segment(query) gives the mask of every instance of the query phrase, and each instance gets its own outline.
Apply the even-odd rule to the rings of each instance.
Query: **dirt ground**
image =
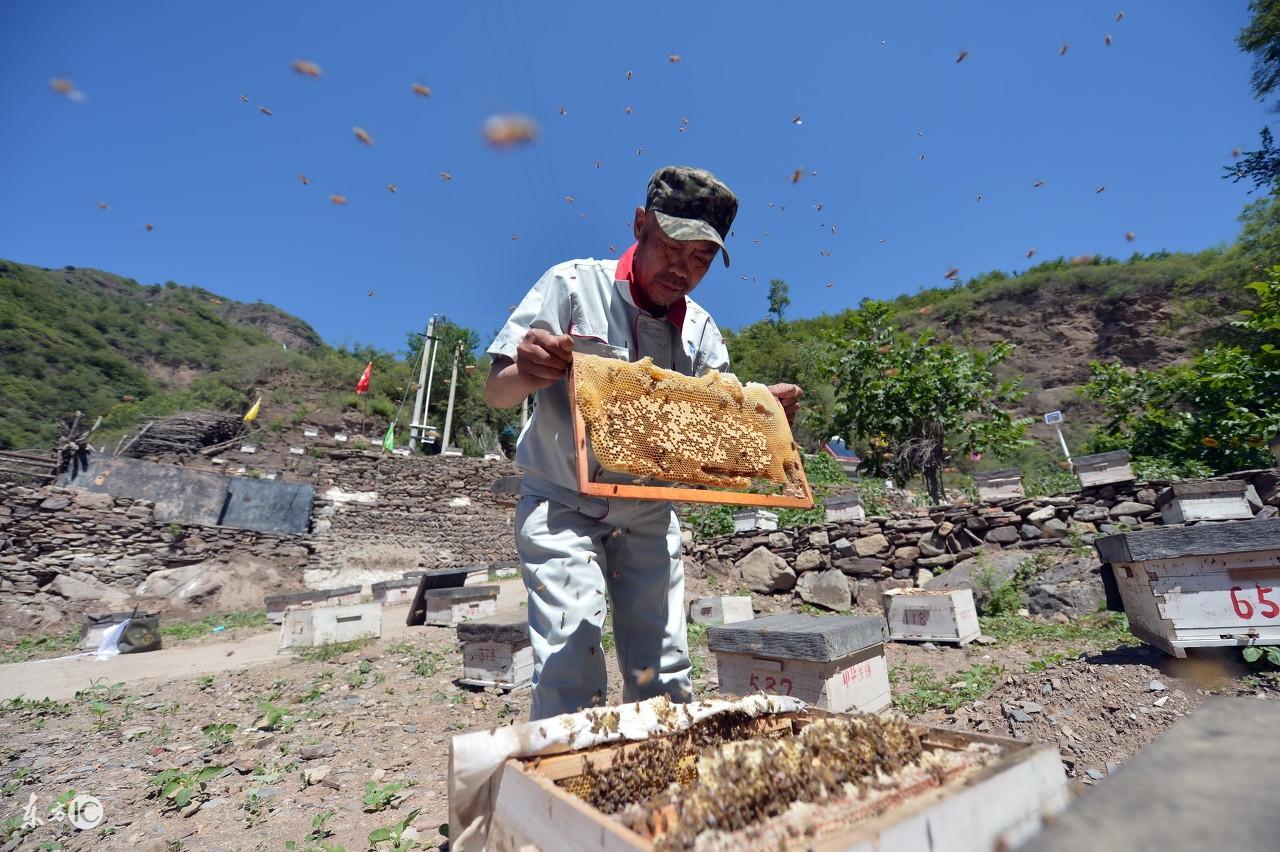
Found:
[[[74,675],[44,676],[64,662],[35,661],[0,667],[0,735],[1,849],[266,850],[370,850],[369,833],[405,821],[422,849],[446,843],[448,748],[451,735],[523,721],[529,710],[529,693],[476,692],[454,685],[462,664],[452,629],[396,627],[390,613],[384,638],[337,654],[275,655],[275,630],[210,636],[190,646],[78,668]],[[925,723],[1058,743],[1069,776],[1081,784],[1096,784],[1213,692],[1275,698],[1274,681],[1252,674],[1226,652],[1175,661],[1145,646],[1126,647],[1115,628],[1038,624],[1012,615],[990,643],[956,647],[891,644],[887,649],[898,707]],[[106,819],[98,828],[81,832],[49,817],[49,806],[72,790],[100,798]],[[696,695],[715,693],[715,664],[703,647],[696,649]],[[186,808],[164,808],[156,783],[188,783],[194,796]],[[522,600],[519,583],[506,583],[501,610],[518,611]],[[42,825],[23,833],[23,812],[33,795]],[[620,682],[612,656],[608,654],[611,702],[619,700]],[[697,597],[707,589],[694,580],[688,594]]]

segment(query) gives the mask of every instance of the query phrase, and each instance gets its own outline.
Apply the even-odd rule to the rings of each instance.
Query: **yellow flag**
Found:
[[[244,416],[242,421],[247,422],[253,421],[258,416],[260,408],[261,398],[260,396],[254,404]]]

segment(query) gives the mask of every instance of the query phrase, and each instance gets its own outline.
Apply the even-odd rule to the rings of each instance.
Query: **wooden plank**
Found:
[[[1114,563],[1133,563],[1186,556],[1227,554],[1280,549],[1280,518],[1196,525],[1192,527],[1169,526],[1098,538],[1095,544],[1102,561]]]
[[[777,613],[748,621],[708,629],[708,644],[711,651],[725,653],[741,653],[770,658],[828,662],[844,658],[855,652],[887,641],[887,626],[883,616],[813,616],[785,613]]]
[[[529,626],[527,614],[519,613],[481,620],[471,621],[458,625],[457,634],[459,641],[498,642],[516,644],[529,640]]]
[[[653,848],[636,834],[593,808],[577,797],[558,788],[551,780],[525,770],[519,761],[508,761],[502,772],[485,847],[496,852],[527,852],[531,850],[576,852],[590,850],[602,852],[644,852]]]
[[[1175,630],[1185,627],[1227,628],[1243,631],[1249,628],[1273,627],[1280,629],[1280,563],[1271,568],[1233,571],[1209,571],[1195,576],[1147,578],[1162,618],[1172,622]]]
[[[1007,469],[1003,469],[980,472],[976,472],[971,475],[974,481],[979,485],[986,484],[992,484],[998,481],[1007,480],[1021,479],[1021,471],[1017,468],[1011,468]]]
[[[1201,852],[1207,850],[1272,850],[1280,848],[1280,811],[1268,804],[1275,784],[1275,766],[1280,763],[1280,739],[1268,733],[1280,729],[1280,702],[1214,696],[1140,752],[1103,786],[1081,795],[1069,809],[1022,848],[1022,852],[1080,852],[1084,850],[1133,850],[1137,852]]]
[[[805,497],[793,497],[780,494],[757,494],[748,492],[715,490],[692,486],[682,487],[665,485],[655,486],[593,482],[590,475],[587,444],[588,438],[584,420],[576,402],[575,370],[568,370],[568,389],[573,423],[576,463],[579,493],[588,496],[698,503],[808,509],[814,506],[813,495],[801,465],[800,477]]]

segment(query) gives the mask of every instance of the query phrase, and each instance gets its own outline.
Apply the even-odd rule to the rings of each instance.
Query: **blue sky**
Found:
[[[269,301],[310,322],[328,341],[396,348],[435,311],[477,329],[485,342],[543,270],[562,259],[616,255],[630,243],[629,221],[653,169],[667,163],[695,164],[718,173],[742,199],[727,270],[717,264],[694,295],[726,328],[762,318],[769,278],[789,281],[792,317],[811,316],[944,282],[953,265],[963,278],[994,269],[1013,271],[1057,255],[1199,249],[1233,240],[1246,188],[1219,179],[1233,147],[1251,148],[1270,114],[1250,96],[1248,63],[1233,41],[1247,19],[1246,2],[884,2],[603,4],[588,2],[111,2],[6,0],[0,9],[0,257],[46,266],[93,266],[148,283],[174,280],[245,301]],[[542,127],[535,145],[494,151],[480,137],[484,119],[503,110],[529,113]],[[67,77],[87,96],[80,104],[50,91],[49,80]],[[319,63],[325,75],[311,80],[290,70],[295,58]],[[355,140],[353,125],[373,135],[372,148]],[[412,94],[415,81],[431,87],[430,99]]]

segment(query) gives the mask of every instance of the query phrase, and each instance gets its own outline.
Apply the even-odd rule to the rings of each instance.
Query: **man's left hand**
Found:
[[[792,384],[782,383],[769,386],[768,389],[781,405],[788,419],[788,423],[793,425],[796,412],[798,409],[799,399],[803,392],[799,386]]]

